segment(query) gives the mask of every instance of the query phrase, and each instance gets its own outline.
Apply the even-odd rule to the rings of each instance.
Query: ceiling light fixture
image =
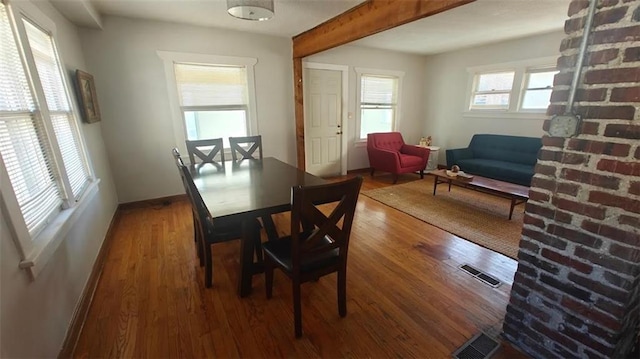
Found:
[[[257,21],[262,21],[270,19],[274,16],[274,0],[227,0],[227,10],[230,15],[241,19]]]

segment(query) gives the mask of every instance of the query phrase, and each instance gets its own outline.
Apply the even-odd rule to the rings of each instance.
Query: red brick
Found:
[[[634,84],[640,81],[640,68],[636,67],[630,67],[626,68],[612,68],[592,70],[585,72],[584,84],[599,84],[622,83],[630,83]]]
[[[581,300],[586,301],[591,301],[592,293],[586,290],[577,287],[564,281],[559,280],[558,277],[548,275],[542,272],[540,275],[539,281],[564,293]]]
[[[578,153],[565,152],[562,154],[561,161],[559,161],[563,164],[580,165],[587,164],[589,161],[589,156],[584,154]]]
[[[571,169],[567,168],[562,168],[560,177],[568,180],[587,184],[595,186],[604,188],[617,190],[620,186],[620,179],[616,177],[612,176],[601,175],[589,172]]]
[[[640,176],[640,163],[634,162],[628,162],[606,159],[600,159],[597,164],[597,169],[604,171],[616,173],[633,176]]]
[[[552,166],[550,166],[538,163],[539,164],[536,164],[534,172],[537,174],[540,174],[548,176],[555,177],[556,167]]]
[[[549,116],[560,115],[565,113],[566,107],[565,105],[552,104],[548,106],[546,114]],[[545,120],[543,127],[544,131],[548,131],[548,121],[550,120]]]
[[[597,12],[593,19],[593,27],[596,28],[599,26],[618,22],[625,16],[628,10],[628,7],[618,7],[611,9]]]
[[[557,263],[574,269],[582,273],[589,274],[593,271],[593,266],[570,257],[561,254],[546,248],[542,248],[541,255],[549,260]]]
[[[525,224],[534,226],[543,229],[545,228],[545,224],[543,220],[539,218],[535,217],[532,216],[525,212],[523,222]],[[522,239],[521,242],[525,241],[526,240]]]
[[[524,251],[519,251],[517,257],[520,262],[530,263],[534,267],[545,271],[551,274],[556,275],[560,272],[560,267],[554,264],[541,259],[535,255],[532,255]]]
[[[581,134],[590,135],[597,135],[598,133],[599,127],[599,123],[597,122],[582,121],[582,123],[580,131]]]
[[[620,215],[618,219],[618,223],[625,225],[628,225],[635,228],[640,228],[640,218],[626,215]]]
[[[584,277],[575,273],[569,273],[567,277],[569,281],[589,290],[621,303],[624,303],[628,296],[628,291],[626,291],[606,285],[601,282]]]
[[[548,202],[550,198],[550,196],[548,194],[532,190],[529,193],[529,199],[538,202]]]
[[[614,331],[621,330],[621,325],[620,321],[612,317],[607,313],[602,312],[596,309],[567,296],[564,296],[561,301],[561,305],[577,314],[590,320]]]
[[[560,52],[563,52],[569,49],[572,49],[579,48],[580,44],[582,40],[582,36],[577,36],[579,37],[566,38],[562,40],[560,47]]]
[[[515,298],[510,299],[511,304],[517,307],[526,312],[534,315],[540,321],[546,323],[552,318],[548,313],[543,310],[528,303],[526,301]]]
[[[525,249],[533,253],[538,253],[539,249],[540,251],[540,246],[534,242],[529,240],[523,239],[520,242],[520,249]],[[525,216],[525,220],[527,219],[527,216],[526,218]],[[532,217],[528,217],[529,218],[534,218]]]
[[[595,222],[588,220],[584,220],[580,227],[592,233],[597,234],[615,241],[633,246],[640,246],[640,235],[636,233],[622,229]]]
[[[573,69],[573,67],[575,67],[577,59],[577,55],[569,55],[571,56],[564,55],[566,56],[561,56],[557,59],[556,66],[557,69]]]
[[[636,263],[640,262],[640,249],[638,248],[627,247],[619,245],[614,243],[610,245],[609,253],[614,256],[621,259]]]
[[[590,247],[596,249],[600,248],[602,245],[602,241],[601,239],[577,230],[562,226],[561,226],[552,223],[547,226],[547,232],[555,236],[563,238],[569,241]]]
[[[534,230],[528,227],[524,227],[522,233],[523,235],[541,243],[550,246],[563,250],[567,247],[567,243],[565,239],[555,237],[537,230]]]
[[[588,216],[592,218],[599,219],[601,220],[605,218],[606,208],[585,203],[562,198],[554,197],[551,202],[560,209],[571,212],[579,214]]]
[[[542,140],[542,142],[543,146],[552,147],[562,148],[564,146],[565,138],[557,137],[543,136],[541,140]]]
[[[640,61],[640,47],[635,47],[631,48],[627,48],[624,53],[623,60],[625,62],[631,62]]]
[[[559,210],[556,210],[555,213],[554,218],[553,218],[555,222],[568,224],[572,223],[573,215],[568,212],[563,211]]]
[[[532,319],[531,324],[532,329],[533,329],[554,341],[569,349],[573,351],[577,351],[578,346],[575,341],[566,336],[562,335],[556,328],[550,328],[539,321]]]
[[[589,4],[589,0],[575,0],[570,3],[568,11],[568,16],[572,16],[578,13],[583,10],[588,8]]]
[[[585,345],[593,349],[599,353],[599,356],[612,357],[615,350],[615,344],[607,345],[603,344],[595,339],[587,333],[583,333],[580,331],[572,328],[568,326],[563,326],[560,331],[564,334]]]
[[[574,183],[558,183],[556,187],[558,193],[566,194],[575,197],[579,192],[580,188],[581,187]]]
[[[633,120],[635,115],[635,107],[628,105],[620,105],[616,106],[578,106],[576,109],[576,113],[584,119],[610,119]]]
[[[595,307],[613,315],[617,317],[623,317],[626,313],[626,309],[618,303],[614,303],[608,300],[609,299],[600,298],[595,302]]]
[[[560,72],[555,75],[553,85],[556,86],[567,86],[571,85],[573,77],[573,72]]]
[[[623,42],[631,42],[640,40],[640,24],[635,26],[630,26],[622,28],[616,28],[604,30],[596,31],[592,36],[592,44],[601,44]],[[571,48],[580,46],[576,45]]]
[[[606,64],[613,60],[617,58],[619,54],[619,49],[615,48],[607,49],[593,52],[588,54],[588,59],[587,63],[591,66],[602,64]]]
[[[640,147],[639,145],[636,149],[634,156],[636,159],[640,159]]]
[[[543,149],[541,149],[538,154],[538,158],[541,160],[546,161],[554,161],[559,162],[562,158],[563,153],[560,151],[554,151]]]
[[[600,252],[596,252],[581,246],[576,246],[574,253],[576,257],[581,258],[600,266],[622,274],[631,275],[636,275],[636,265],[631,263],[626,262],[616,258]]]
[[[631,182],[629,188],[629,193],[631,194],[640,195],[640,182]]]
[[[604,192],[600,191],[590,191],[588,201],[595,204],[601,204],[613,207],[620,208],[635,213],[640,213],[640,203],[637,199],[619,196]]]
[[[603,275],[603,277],[607,283],[611,284],[622,289],[629,291],[633,289],[633,283],[629,280],[609,271],[605,271]]]
[[[611,93],[610,100],[612,102],[640,102],[640,86],[635,87],[614,88]]]
[[[609,137],[613,137],[640,140],[640,125],[615,124],[608,124],[605,128],[604,136]]]
[[[537,188],[545,189],[554,192],[556,188],[556,181],[554,180],[534,176],[532,179],[531,183],[531,187],[532,189]]]
[[[623,144],[580,139],[575,138],[568,141],[567,149],[572,150],[585,152],[597,154],[604,154],[613,156],[624,157],[628,156],[630,151],[631,146],[628,144]]]

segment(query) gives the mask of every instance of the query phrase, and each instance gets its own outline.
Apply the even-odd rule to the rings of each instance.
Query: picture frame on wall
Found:
[[[98,103],[93,75],[78,69],[76,72],[76,81],[84,120],[88,123],[93,123],[101,120],[100,112]]]

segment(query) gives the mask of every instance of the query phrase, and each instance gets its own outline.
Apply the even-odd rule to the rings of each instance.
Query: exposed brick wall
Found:
[[[640,0],[599,0],[577,91],[574,111],[583,118],[579,134],[571,139],[544,137],[526,209],[519,255],[519,262],[503,327],[504,337],[535,358],[571,357],[596,358],[625,357],[638,339],[640,320],[640,45]],[[555,77],[551,104],[548,110],[550,116],[564,113],[578,54],[589,3],[584,0],[573,0],[569,6],[565,29],[566,37],[560,45],[561,55],[557,62],[560,73]],[[550,121],[545,121],[544,130],[548,130]]]

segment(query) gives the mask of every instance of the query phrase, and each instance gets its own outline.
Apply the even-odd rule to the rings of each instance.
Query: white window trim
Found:
[[[542,110],[521,110],[521,104],[525,88],[524,80],[527,70],[534,68],[555,68],[557,57],[545,57],[534,59],[471,67],[467,68],[468,75],[468,84],[466,94],[466,98],[462,115],[466,118],[484,118],[507,119],[537,120],[546,119],[546,109]],[[508,109],[471,109],[472,96],[475,89],[475,83],[477,75],[487,73],[507,72],[514,71],[514,84],[510,93],[509,105]]]
[[[45,228],[32,238],[27,229],[3,160],[0,156],[0,190],[2,210],[7,216],[6,221],[15,243],[20,257],[19,267],[27,270],[32,280],[36,279],[79,218],[98,191],[100,180],[95,177],[95,173],[88,154],[83,132],[76,121],[75,125],[78,132],[78,145],[81,150],[81,155],[86,164],[89,176],[89,183],[75,203],[67,203],[68,208],[63,208]],[[34,5],[27,1],[6,1],[9,14],[13,16],[19,27],[24,27],[21,22],[24,17],[50,33],[57,47],[57,30],[54,22],[43,13]],[[68,81],[66,71],[62,71],[62,80],[67,92],[74,120],[78,121],[79,110],[76,103],[71,96],[71,88]],[[26,44],[23,31],[19,37],[22,44]],[[37,75],[36,69],[29,63],[31,73]],[[58,53],[58,60],[63,64],[62,56]],[[60,173],[66,173],[62,168]],[[19,49],[22,53],[25,49]],[[58,141],[54,138],[49,140]],[[65,176],[64,180],[69,181]]]
[[[216,65],[228,65],[245,66],[247,71],[248,105],[249,131],[248,136],[259,134],[256,106],[255,79],[254,67],[257,63],[257,58],[225,56],[207,54],[189,53],[157,50],[157,54],[163,60],[168,91],[170,108],[172,116],[172,122],[174,130],[175,145],[181,153],[187,153],[186,144],[186,125],[182,115],[175,76],[174,63],[190,63]]]
[[[356,77],[356,120],[355,143],[356,147],[361,147],[366,146],[367,139],[360,139],[361,121],[361,78],[362,74],[369,75],[393,76],[398,78],[397,101],[395,114],[395,118],[393,120],[391,131],[397,131],[402,117],[401,114],[401,110],[403,79],[405,72],[401,71],[375,69],[355,67]]]

